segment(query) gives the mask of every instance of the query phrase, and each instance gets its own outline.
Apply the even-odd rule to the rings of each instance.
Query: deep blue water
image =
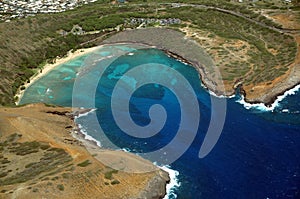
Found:
[[[189,82],[197,96],[200,114],[199,126],[196,137],[185,153],[176,161],[171,164],[171,168],[180,171],[179,180],[181,185],[175,192],[178,198],[262,198],[299,198],[300,180],[300,92],[286,97],[274,111],[265,112],[256,110],[247,110],[240,104],[236,102],[239,96],[226,100],[227,108],[224,128],[219,140],[211,152],[202,159],[198,158],[198,154],[210,122],[212,108],[211,101],[212,96],[201,86],[197,71],[193,68],[167,56],[161,51],[154,49],[143,49],[137,50],[132,46],[120,46],[102,47],[92,55],[83,56],[58,67],[32,85],[26,91],[21,103],[43,102],[67,106],[72,106],[72,97],[85,107],[90,108],[90,104],[94,104],[97,109],[96,116],[103,131],[99,131],[98,125],[93,120],[90,115],[78,119],[79,123],[84,127],[89,134],[100,141],[103,147],[116,148],[126,148],[141,155],[158,150],[169,143],[175,137],[180,124],[182,111],[175,94],[170,89],[157,84],[149,84],[141,87],[134,91],[129,105],[121,104],[116,107],[116,112],[122,116],[124,106],[129,106],[130,115],[135,123],[140,126],[146,126],[150,123],[149,112],[150,107],[155,104],[162,104],[167,114],[167,120],[161,131],[155,135],[148,138],[135,138],[122,131],[116,123],[112,114],[111,105],[112,92],[120,78],[126,76],[124,80],[129,88],[123,87],[122,92],[127,93],[135,84],[135,78],[123,74],[142,64],[161,64],[171,67],[184,76]],[[149,67],[143,71],[154,79],[167,77],[170,71],[166,70],[153,70]],[[127,52],[115,60],[111,58],[100,60],[98,58],[114,55],[120,52]],[[74,80],[82,77],[79,88],[73,88]],[[177,143],[173,150],[179,150],[186,140]],[[93,94],[93,88],[97,89],[94,95],[90,95],[90,90]],[[160,158],[151,160],[160,163]],[[194,117],[185,113],[185,117]],[[134,55],[128,55],[132,50]],[[175,79],[172,85],[177,85]],[[112,143],[106,142],[106,137]],[[186,133],[190,133],[188,127]]]

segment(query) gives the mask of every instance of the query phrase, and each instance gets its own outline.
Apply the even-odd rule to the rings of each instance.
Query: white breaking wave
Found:
[[[83,113],[77,114],[79,115],[75,117],[75,120],[81,117],[84,117],[97,110],[96,107],[95,109],[91,109],[90,111]]]
[[[181,184],[178,179],[179,172],[175,170],[171,169],[171,167],[167,165],[168,166],[158,166],[154,161],[154,164],[160,168],[168,173],[170,178],[170,182],[167,184],[166,189],[166,197],[165,195],[164,199],[172,199],[177,198],[177,196],[174,192]],[[80,131],[84,136],[84,139],[89,140],[94,142],[100,147],[101,147],[101,143],[97,140],[88,134],[86,130],[82,125],[78,124],[77,124]],[[81,117],[84,117],[95,111],[97,109],[93,109],[85,113],[82,113],[75,117],[75,120]],[[132,151],[128,148],[123,148],[121,150],[126,152],[130,152]]]
[[[96,143],[97,145],[97,146],[101,147],[101,143],[97,140],[91,136],[89,135],[88,134],[86,130],[87,129],[84,129],[82,125],[78,124],[77,124],[80,131],[84,136],[84,139],[92,141]],[[97,109],[91,109],[90,111],[83,113],[78,114],[78,116],[75,116],[75,123],[77,119],[81,117],[84,117],[95,111]]]
[[[128,153],[132,151],[128,148],[122,148],[121,151],[128,152]]]
[[[167,165],[168,166],[159,166],[159,168],[160,168],[168,173],[170,177],[170,182],[166,187],[166,196],[162,199],[170,199],[177,198],[177,196],[174,192],[176,189],[180,187],[181,183],[180,183],[178,178],[179,172],[175,170],[171,169],[171,167]]]
[[[208,89],[209,94],[217,98],[223,98],[221,99],[226,98],[230,98],[228,99],[233,98],[237,95],[234,94],[230,96],[220,95],[215,94],[213,91],[209,90]],[[205,88],[205,85],[202,86]]]
[[[89,135],[88,134],[86,130],[84,129],[82,125],[78,124],[78,128],[79,128],[81,133],[84,135],[84,139],[87,140],[95,142],[97,145],[97,146],[101,147],[101,143],[97,140],[91,136]]]
[[[269,107],[267,106],[263,103],[256,103],[252,104],[247,102],[244,100],[244,96],[240,96],[242,97],[235,102],[237,102],[241,104],[247,109],[257,109],[263,111],[272,111],[277,107],[278,107],[280,102],[286,97],[290,95],[293,95],[297,93],[297,90],[298,92],[300,88],[300,84],[293,88],[284,92],[285,93],[281,95],[277,97],[277,98]]]
[[[256,109],[262,111],[272,111],[274,110],[277,105],[278,107],[278,102],[276,102],[277,100],[269,107],[267,106],[263,103],[249,103],[244,100],[244,96],[240,96],[242,97],[235,102],[237,102],[241,104],[247,109],[249,110],[250,109]]]

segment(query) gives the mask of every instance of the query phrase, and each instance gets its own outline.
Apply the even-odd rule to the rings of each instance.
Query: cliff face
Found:
[[[90,142],[85,141],[80,135],[76,133],[70,108],[47,107],[41,104],[37,104],[14,108],[0,108],[0,160],[1,164],[0,169],[0,198],[102,198],[164,198],[166,183],[170,180],[167,173],[157,168],[147,173],[128,173],[116,170],[104,164],[97,160],[97,156],[106,156],[112,158],[123,158],[127,159],[126,163],[128,168],[135,164],[136,169],[147,167],[153,167],[153,164],[132,154],[116,151],[110,151],[101,149]],[[86,146],[91,148],[94,150],[87,150]]]

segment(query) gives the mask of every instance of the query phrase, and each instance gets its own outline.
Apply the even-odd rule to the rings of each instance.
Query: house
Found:
[[[82,27],[78,25],[74,25],[71,31],[70,32],[74,35],[82,35],[86,32],[84,31],[83,31]]]

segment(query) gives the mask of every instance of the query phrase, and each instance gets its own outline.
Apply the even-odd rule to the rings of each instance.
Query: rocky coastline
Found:
[[[85,135],[81,133],[74,121],[75,116],[85,113],[90,110],[79,109],[74,111],[70,108],[58,107],[41,104],[31,104],[14,108],[0,107],[1,154],[3,159],[8,160],[6,166],[1,168],[1,172],[6,173],[6,169],[16,169],[0,179],[0,198],[10,198],[14,196],[18,196],[18,198],[38,198],[42,196],[49,198],[125,198],[145,198],[162,199],[166,194],[166,186],[170,179],[168,173],[157,167],[150,162],[135,155],[122,151],[113,151],[101,148],[94,142],[85,139]],[[111,159],[126,159],[126,167],[136,170],[146,168],[154,168],[145,173],[142,172],[130,173],[120,170],[118,171],[102,163],[96,156]],[[19,154],[13,154],[11,148],[17,148],[19,146],[25,145],[33,148],[25,154],[23,149],[22,159]],[[47,158],[48,164],[43,164],[41,161],[47,157],[44,155],[51,152],[49,151],[60,152],[59,156],[54,156],[52,160],[48,154]],[[40,164],[39,169],[31,169],[28,165]],[[30,171],[33,175],[28,175]],[[14,181],[10,179],[19,179]],[[64,156],[59,160],[60,156]]]
[[[123,31],[115,35],[98,44],[101,44],[132,43],[146,45],[162,50],[167,54],[177,59],[194,67],[198,72],[203,85],[205,87],[216,95],[221,96],[229,97],[234,95],[239,87],[240,91],[240,94],[244,96],[245,101],[252,104],[257,104],[262,103],[268,107],[272,105],[280,95],[300,84],[300,63],[298,58],[287,75],[275,80],[273,85],[266,85],[268,92],[265,91],[265,90],[253,93],[251,92],[251,88],[245,87],[240,81],[236,81],[236,83],[229,88],[225,88],[222,77],[217,68],[213,66],[213,61],[197,43],[189,39],[182,33],[176,30],[165,28],[148,28],[146,29],[136,29]],[[213,70],[216,75],[217,73],[217,78],[211,75],[211,70]],[[300,53],[299,51],[297,57],[300,57]]]

